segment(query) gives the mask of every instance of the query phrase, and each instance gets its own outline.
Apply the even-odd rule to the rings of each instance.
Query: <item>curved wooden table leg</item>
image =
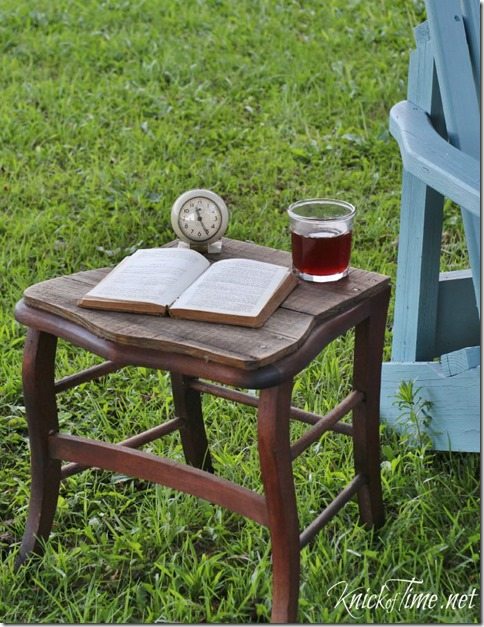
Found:
[[[60,472],[61,462],[50,458],[48,450],[48,437],[50,433],[58,431],[57,411],[54,386],[54,365],[57,337],[29,328],[24,351],[23,372],[23,388],[29,432],[31,455],[31,492],[28,517],[19,555],[16,562],[16,568],[23,563],[30,552],[40,553],[42,549],[42,540],[48,539],[56,509],[61,476]]]
[[[361,521],[368,526],[381,526],[384,521],[384,509],[382,497],[380,461],[380,436],[379,432],[380,416],[380,392],[382,356],[384,341],[386,317],[390,291],[389,288],[372,299],[371,316],[356,326],[353,383],[354,388],[365,394],[365,399],[353,411],[353,436],[355,469],[357,473],[363,473],[367,481],[358,493],[359,508]]]
[[[271,623],[296,623],[299,590],[300,556],[299,526],[290,452],[289,429],[292,381],[287,381],[279,386],[262,390],[260,396],[258,419],[258,442],[262,479],[267,503],[269,526],[272,544],[273,586]]]
[[[210,454],[204,425],[201,402],[200,393],[189,386],[190,378],[180,374],[171,372],[171,379],[175,411],[175,415],[183,421],[183,425],[180,429],[180,434],[185,457],[187,463],[193,466],[209,472],[214,472]]]

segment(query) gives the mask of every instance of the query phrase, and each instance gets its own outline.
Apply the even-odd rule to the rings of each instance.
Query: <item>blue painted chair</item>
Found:
[[[383,365],[381,407],[382,419],[391,424],[398,423],[399,411],[395,404],[401,381],[414,381],[422,399],[431,402],[431,436],[436,450],[478,451],[480,442],[480,194],[480,33],[479,0],[426,0],[427,21],[415,29],[416,47],[410,58],[407,100],[393,106],[390,116],[390,131],[399,144],[403,163],[403,177],[392,352],[391,362]],[[446,198],[460,206],[469,256],[470,270],[440,273],[441,240]]]

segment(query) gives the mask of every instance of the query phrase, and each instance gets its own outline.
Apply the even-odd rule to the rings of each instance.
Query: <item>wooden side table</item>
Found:
[[[300,551],[351,497],[357,494],[361,521],[369,526],[382,524],[384,517],[380,480],[379,425],[380,374],[384,332],[390,290],[388,277],[353,269],[347,278],[331,285],[301,283],[260,330],[131,314],[85,310],[76,306],[78,299],[106,273],[107,269],[83,272],[46,281],[28,288],[16,309],[16,319],[29,327],[24,351],[23,382],[31,448],[31,497],[27,523],[17,564],[21,564],[31,551],[41,551],[41,541],[48,538],[56,509],[60,480],[90,467],[114,471],[158,483],[205,499],[269,527],[272,546],[273,581],[272,622],[296,622],[299,586]],[[116,445],[59,432],[55,394],[128,365],[162,369],[171,373],[176,418]],[[214,475],[201,409],[201,392],[258,407],[258,446],[263,489],[262,495]],[[353,437],[355,477],[306,529],[300,531],[291,462],[329,429]],[[355,327],[353,391],[324,417],[290,406],[293,380],[330,341]],[[105,358],[107,362],[55,382],[54,373],[57,337]],[[226,239],[222,257],[244,257],[291,265],[289,253]],[[186,465],[137,450],[144,444],[179,429],[186,461]],[[292,418],[311,425],[297,441],[290,443],[289,423]],[[226,386],[261,390],[259,398]],[[352,424],[339,422],[350,410],[353,414]]]

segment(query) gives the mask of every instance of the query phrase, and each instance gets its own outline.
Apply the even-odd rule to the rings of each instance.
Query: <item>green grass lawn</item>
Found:
[[[0,621],[28,623],[266,622],[270,615],[270,550],[267,531],[235,515],[185,495],[120,476],[90,470],[64,482],[53,532],[45,554],[14,575],[13,567],[26,519],[29,489],[29,458],[20,374],[25,329],[13,320],[13,306],[28,285],[59,274],[114,264],[135,248],[161,245],[172,239],[169,216],[173,200],[187,188],[208,187],[222,195],[233,213],[227,235],[289,250],[286,207],[302,197],[336,196],[357,205],[353,264],[395,277],[400,195],[401,163],[397,147],[387,131],[388,109],[405,96],[408,58],[413,27],[424,18],[419,0],[304,0],[36,0],[3,0],[0,6],[0,123],[2,128],[0,219],[0,336],[2,355],[0,366]],[[433,453],[382,427],[384,494],[387,516],[383,529],[370,534],[357,525],[357,504],[349,503],[303,552],[299,622],[479,623],[479,600],[472,595],[479,585],[479,464],[477,455]],[[68,431],[114,441],[151,426],[172,415],[167,373],[129,369],[62,395],[59,404],[60,423]],[[204,405],[214,461],[220,474],[255,489],[259,487],[254,411],[208,397]],[[343,436],[329,435],[294,464],[302,525],[352,477],[351,445]],[[337,341],[295,382],[295,403],[316,411],[326,411],[349,386],[352,338]],[[377,593],[390,580],[415,580],[416,592],[438,595],[433,608],[406,604],[349,611],[339,599],[346,581],[350,589]],[[463,240],[456,215],[449,211],[443,241],[443,270],[465,266]],[[65,375],[93,363],[94,359],[61,342],[58,367]],[[181,460],[181,447],[175,435],[151,445],[151,450]],[[392,592],[402,595],[408,583],[392,581]],[[391,338],[391,307],[386,350],[388,358]]]

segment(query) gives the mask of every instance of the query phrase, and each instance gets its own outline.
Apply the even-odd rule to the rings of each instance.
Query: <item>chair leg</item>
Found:
[[[171,379],[176,416],[183,421],[183,425],[180,429],[180,434],[186,462],[191,465],[209,472],[214,472],[208,445],[203,418],[200,394],[198,391],[194,390],[188,385],[190,378],[178,373],[171,373]]]
[[[292,381],[288,381],[279,386],[262,390],[260,396],[258,418],[258,443],[261,471],[268,511],[268,520],[272,544],[273,590],[271,623],[291,623],[296,622],[299,590],[300,556],[299,526],[290,452],[289,428]]]
[[[354,388],[364,393],[366,398],[353,411],[353,438],[355,471],[365,476],[367,482],[358,493],[360,516],[363,523],[369,527],[382,525],[384,521],[384,509],[382,495],[380,468],[380,435],[379,437],[381,367],[385,327],[390,290],[389,288],[373,299],[371,315],[356,327],[353,384]]]
[[[57,411],[54,387],[54,367],[57,337],[29,328],[24,351],[23,372],[23,388],[29,432],[31,455],[31,492],[28,516],[19,555],[16,562],[16,567],[20,566],[31,552],[42,553],[42,541],[46,541],[50,533],[57,504],[61,474],[61,461],[50,458],[48,448],[48,436],[58,431]]]

